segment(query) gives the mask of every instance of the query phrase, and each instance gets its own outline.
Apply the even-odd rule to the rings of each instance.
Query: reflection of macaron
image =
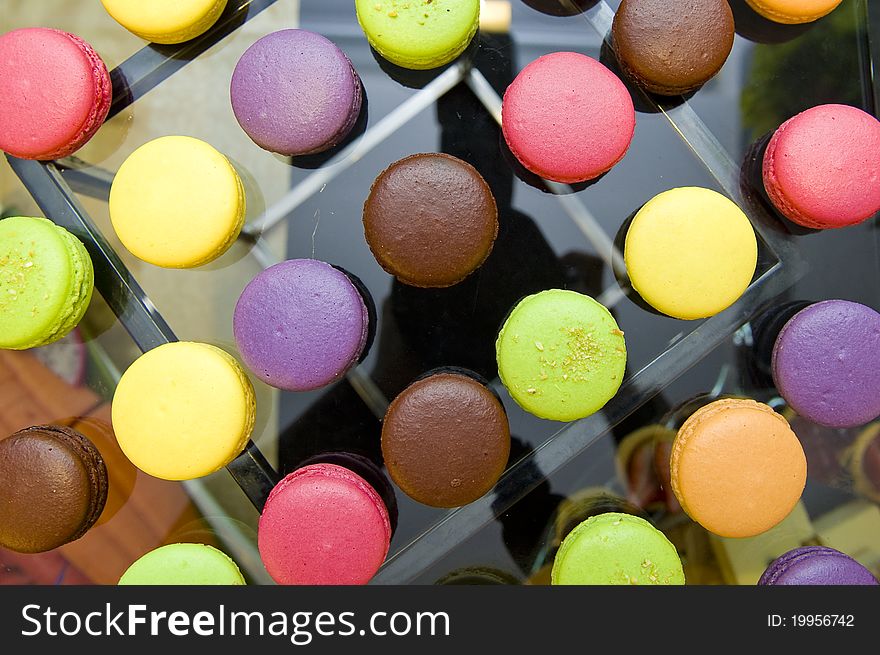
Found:
[[[476,500],[492,488],[506,468],[510,450],[510,437],[507,417],[501,403],[487,387],[468,375],[442,371],[415,381],[396,397],[389,407],[383,421],[381,443],[385,464],[392,479],[407,495],[421,503],[437,507],[457,507]]]
[[[880,313],[862,304],[843,300],[829,300],[810,305],[793,316],[779,332],[772,352],[772,372],[775,385],[788,404],[800,415],[819,424],[831,427],[851,427],[864,424],[880,416]]]
[[[811,108],[791,118],[776,130],[767,147],[763,162],[763,182],[768,195],[775,207],[787,218],[801,226],[818,229],[838,228],[860,223],[880,210],[880,121],[866,112],[851,106],[830,104]]]
[[[439,67],[453,60],[465,50],[477,31],[479,24],[480,0],[414,0],[410,2],[401,2],[394,0],[356,0],[355,4],[358,20],[372,48],[390,62],[404,68],[423,70]]]
[[[595,59],[573,52],[558,52],[540,57],[529,64],[520,72],[505,92],[502,109],[503,135],[512,153],[528,170],[546,179],[564,183],[577,183],[593,179],[608,171],[623,158],[630,145],[635,130],[635,114],[632,100],[625,86],[613,73]]]
[[[613,397],[622,382],[626,361],[625,336],[608,310],[589,296],[566,290],[548,290],[526,297],[515,306],[500,331],[496,343],[496,355],[500,378],[515,401],[527,411],[542,418],[563,421],[570,421],[587,416],[597,411]]]
[[[24,553],[34,553],[48,551],[80,538],[96,523],[104,508],[108,491],[108,479],[106,467],[98,450],[85,436],[70,428],[58,426],[38,426],[22,430],[0,441],[0,546]]]
[[[370,316],[364,297],[346,273],[326,263],[311,258],[285,261],[267,268],[253,279],[243,291],[236,305],[233,320],[233,330],[237,346],[246,365],[263,381],[278,388],[294,391],[314,390],[338,380],[359,361],[368,343],[370,332]]]
[[[138,468],[155,477],[171,480],[187,480],[207,475],[225,466],[241,453],[250,438],[256,414],[254,391],[248,378],[233,357],[219,348],[207,344],[190,342],[173,342],[158,347],[143,354],[125,371],[118,384],[112,403],[112,422],[121,449]]]
[[[363,221],[367,243],[381,266],[404,283],[420,287],[447,287],[462,281],[482,264],[491,252],[498,230],[497,207],[491,191],[483,178],[470,164],[446,154],[427,153],[412,155],[392,164],[375,179],[364,206]]]
[[[57,341],[72,331],[87,311],[93,292],[94,276],[92,262],[84,246],[76,237],[47,219],[32,217],[10,217],[0,221],[0,348],[21,350],[46,345]]]
[[[230,248],[238,236],[245,220],[245,195],[241,180],[230,162],[209,144],[194,138],[183,136],[166,136],[151,141],[137,148],[121,165],[112,183],[109,200],[109,208],[112,225],[123,245],[133,254],[144,261],[167,268],[188,268],[203,265],[217,258]]]
[[[303,29],[287,29],[271,33],[258,40],[246,50],[236,65],[231,82],[230,92],[233,111],[241,127],[256,144],[267,150],[284,155],[304,155],[324,151],[342,142],[357,122],[362,103],[362,82],[345,53],[324,36]]]
[[[776,22],[786,24],[795,24],[812,22],[828,14],[838,6],[842,0],[746,0],[749,6],[762,16]]]
[[[610,512],[591,517],[571,531],[561,545],[554,560],[551,577],[553,585],[680,585],[685,583],[681,561],[675,548],[664,535],[644,519],[626,514]]]
[[[670,464],[672,488],[684,511],[695,521],[711,532],[723,537],[749,537],[763,533],[781,522],[791,511],[799,500],[806,481],[806,459],[801,445],[785,419],[768,406],[748,399],[724,399],[709,403],[692,414],[679,429],[673,447]]]
[[[0,149],[16,157],[27,159],[50,160],[68,156],[85,144],[101,126],[109,111],[112,93],[111,81],[105,64],[90,45],[75,35],[49,28],[26,28],[11,31],[0,37]]]
[[[147,553],[134,562],[120,578],[118,585],[244,585],[245,581],[236,563],[224,553],[210,546],[196,543],[178,543],[160,547]]]
[[[227,0],[151,0],[147,2],[140,0],[100,0],[110,16],[125,28],[136,35],[148,41],[163,44],[175,44],[190,40],[206,32],[218,19],[227,5]]]
[[[850,557],[834,549],[821,546],[807,546],[792,550],[782,555],[771,563],[759,580],[758,585],[876,585],[880,583],[869,570]]]
[[[720,70],[732,49],[734,38],[734,18],[727,0],[623,0],[614,16],[612,35],[615,51],[624,71],[638,83],[654,93],[665,95],[677,95],[687,93],[700,87]]]
[[[743,294],[754,276],[757,262],[757,238],[749,220],[736,204],[721,194],[705,188],[685,187],[664,192],[654,197],[638,211],[627,231],[624,252],[626,267],[632,286],[647,303],[659,311],[673,317],[688,320],[710,317],[727,308]]]
[[[860,433],[846,453],[845,460],[856,491],[863,496],[875,502],[880,502],[880,422],[875,422],[865,428]]]
[[[313,464],[294,471],[279,482],[269,496],[259,521],[258,544],[262,560],[269,574],[280,584],[365,584],[373,577],[385,559],[390,544],[391,530],[386,507],[374,489],[359,476],[345,468],[330,464]]]

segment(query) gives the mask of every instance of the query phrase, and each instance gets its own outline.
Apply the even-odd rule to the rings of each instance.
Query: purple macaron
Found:
[[[807,546],[792,550],[782,555],[771,563],[759,580],[758,585],[876,585],[880,584],[871,572],[855,560],[841,552],[831,548],[820,546]]]
[[[320,388],[339,379],[358,362],[366,347],[370,333],[370,315],[364,297],[346,273],[324,262],[311,259],[297,259],[282,262],[265,269],[246,286],[235,307],[233,321],[234,339],[244,362],[255,375],[272,386],[291,391],[306,391]]]
[[[284,155],[294,156],[312,154],[326,150],[342,142],[357,122],[362,103],[362,88],[361,81],[350,60],[334,43],[321,35],[303,29],[288,29],[271,33],[261,38],[247,49],[238,62],[233,73],[230,90],[232,108],[241,127],[257,145],[267,150]]]
[[[818,424],[830,427],[851,427],[865,424],[880,415],[880,313],[864,305],[844,300],[829,300],[810,305],[796,314],[784,325],[776,339],[772,355],[772,375],[778,391],[796,413]]]

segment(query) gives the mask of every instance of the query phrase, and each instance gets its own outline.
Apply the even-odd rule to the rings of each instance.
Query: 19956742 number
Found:
[[[767,623],[768,627],[854,627],[855,623],[853,614],[795,614],[788,616],[784,616],[776,614],[769,614],[767,617]]]

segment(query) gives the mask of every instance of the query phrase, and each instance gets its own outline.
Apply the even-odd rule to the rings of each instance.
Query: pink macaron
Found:
[[[350,585],[367,583],[379,569],[388,552],[391,536],[391,528],[388,511],[379,494],[363,478],[343,466],[321,463],[305,466],[288,475],[278,483],[269,495],[258,524],[258,547],[263,562],[270,576],[279,584],[316,585]]]
[[[607,68],[596,60],[582,54],[570,52],[558,52],[540,57],[526,66],[517,76],[505,92],[502,110],[502,130],[509,149],[526,169],[548,180],[572,184],[591,180],[610,170],[626,154],[634,134],[635,116],[633,102],[624,84]]]
[[[880,211],[880,121],[860,109],[845,105],[829,104],[814,107],[795,116],[778,128],[768,144],[763,163],[763,180],[766,191],[777,210],[790,220],[802,226],[817,229],[839,228],[860,223]]]
[[[112,94],[111,81],[105,64],[90,45],[75,35],[59,30],[47,28],[24,28],[11,31],[0,37],[0,149],[16,157],[24,159],[51,160],[70,155],[87,142],[103,123],[109,111]]]

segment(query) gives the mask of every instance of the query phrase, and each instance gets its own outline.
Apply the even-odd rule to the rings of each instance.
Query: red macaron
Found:
[[[584,182],[596,178],[609,170],[622,159],[628,149],[634,133],[635,115],[632,99],[624,84],[607,68],[595,59],[575,52],[557,52],[538,58],[523,69],[508,88],[504,96],[502,110],[502,130],[510,151],[529,171],[549,180],[570,184]]]
[[[75,35],[59,30],[47,28],[22,28],[0,35],[0,149],[21,159],[52,160],[70,155],[87,142],[103,123],[109,111],[112,94],[110,77],[104,62],[90,45]]]
[[[880,211],[880,121],[860,109],[846,105],[828,104],[811,108],[791,118],[776,130],[767,147],[763,162],[763,182],[768,195],[777,210],[790,220],[804,227],[818,229],[840,228],[860,223]]]

